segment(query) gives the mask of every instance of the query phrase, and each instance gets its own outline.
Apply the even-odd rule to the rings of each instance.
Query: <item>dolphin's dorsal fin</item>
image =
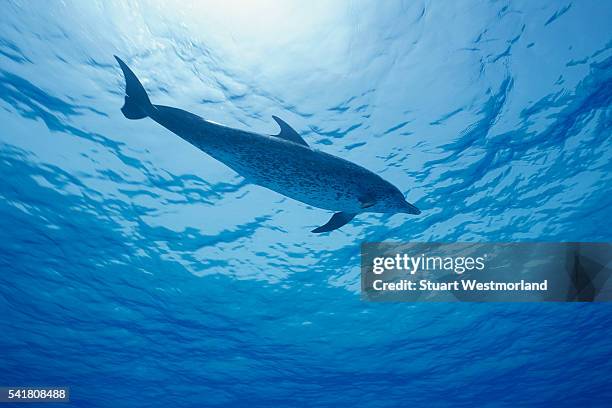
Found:
[[[277,135],[273,135],[275,136],[294,143],[309,147],[309,146],[299,134],[289,125],[284,121],[278,117],[273,115],[272,117],[280,127],[280,133]]]

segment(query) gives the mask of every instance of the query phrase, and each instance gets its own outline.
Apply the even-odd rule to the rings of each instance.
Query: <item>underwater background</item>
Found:
[[[0,386],[70,386],[72,407],[322,406],[609,406],[612,399],[612,304],[374,304],[360,299],[360,243],[383,241],[493,242],[498,241],[612,241],[612,1],[316,1],[312,2],[54,1],[4,1],[0,18]],[[238,175],[150,120],[128,121],[121,113],[125,82],[112,54],[122,57],[140,77],[153,102],[182,108],[219,123],[263,133],[278,133],[271,115],[278,115],[298,130],[313,147],[363,165],[397,185],[422,212],[421,216],[364,214],[340,230],[318,236],[309,230],[328,221],[330,214],[245,182]]]

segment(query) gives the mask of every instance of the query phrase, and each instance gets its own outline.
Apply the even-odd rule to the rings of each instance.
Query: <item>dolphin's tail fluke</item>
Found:
[[[126,93],[124,106],[120,109],[127,119],[141,119],[151,115],[155,111],[155,107],[151,103],[145,89],[132,71],[119,57],[115,56],[115,57],[121,68],[125,77],[126,85],[125,93]]]

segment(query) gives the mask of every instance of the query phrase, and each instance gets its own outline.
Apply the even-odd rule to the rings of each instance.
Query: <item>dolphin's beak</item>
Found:
[[[406,210],[407,213],[412,214],[418,215],[421,214],[421,211],[415,206],[407,202],[405,202],[405,206]]]

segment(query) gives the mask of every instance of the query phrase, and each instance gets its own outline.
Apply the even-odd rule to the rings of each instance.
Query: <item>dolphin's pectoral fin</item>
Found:
[[[339,212],[334,214],[330,220],[324,225],[317,228],[310,232],[317,233],[328,232],[339,228],[343,226],[352,220],[357,214],[353,213]]]
[[[294,143],[309,147],[306,141],[288,124],[278,117],[273,115],[272,117],[280,127],[280,133],[277,135],[272,135],[274,136]]]

